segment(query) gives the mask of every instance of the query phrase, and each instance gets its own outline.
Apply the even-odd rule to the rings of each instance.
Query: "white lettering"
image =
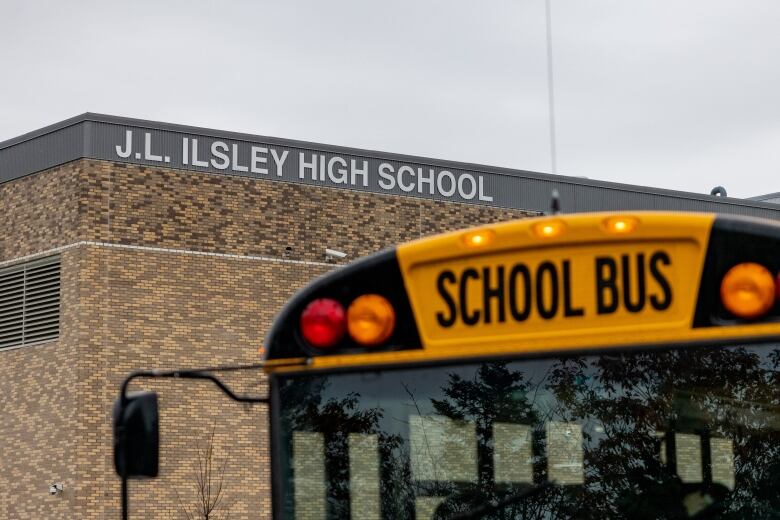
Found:
[[[458,196],[465,200],[478,200],[482,202],[494,202],[494,197],[486,192],[484,176],[472,173],[463,173],[456,175],[450,171],[402,164],[397,170],[391,163],[383,162],[378,167],[378,187],[383,190],[393,190],[397,187],[404,193],[414,192],[426,196],[440,195],[444,197]],[[250,146],[248,164],[242,164],[239,154],[242,145],[238,143],[230,144],[220,141],[211,142],[210,156],[199,157],[199,138],[181,137],[181,164],[199,167],[212,167],[219,170],[231,169],[236,172],[249,172],[260,175],[270,174],[269,153],[273,159],[276,177],[283,178],[285,165],[290,154],[289,150],[270,148],[263,146]],[[299,179],[328,182],[338,185],[369,186],[369,161],[315,153],[299,152],[298,175]],[[125,130],[123,142],[115,146],[116,156],[124,159],[132,157],[157,162],[170,162],[172,157],[155,150],[151,132],[144,132],[143,153],[134,151],[134,130]]]
[[[404,184],[403,179],[404,173],[409,173],[413,179],[416,175],[414,169],[405,165],[400,167],[397,174],[398,180],[398,185],[401,190],[405,192],[409,192],[413,191],[415,187],[414,180],[409,184]]]
[[[425,177],[423,174],[423,168],[418,168],[418,193],[424,193],[423,185],[427,184],[429,188],[428,191],[429,196],[434,194],[434,185],[435,173],[434,169],[429,169],[430,177]]]
[[[162,162],[163,159],[162,156],[152,154],[151,147],[151,133],[147,132],[145,135],[145,148],[144,159],[157,162]]]
[[[259,164],[267,164],[267,157],[262,156],[258,154],[265,154],[269,151],[265,147],[261,147],[251,146],[251,160],[250,164],[252,173],[264,174],[268,174],[268,169],[263,167],[259,167]]]
[[[271,149],[271,153],[275,163],[276,167],[276,173],[277,177],[283,177],[283,167],[289,152],[288,150],[284,150],[280,158],[275,149]]]
[[[439,174],[437,178],[437,188],[439,193],[447,197],[450,197],[455,194],[457,187],[455,178],[453,174],[446,170],[442,170]],[[450,187],[445,189],[443,185],[443,180],[445,177],[449,179]]]
[[[357,185],[356,176],[361,175],[363,180],[362,185],[366,188],[368,185],[368,162],[364,160],[362,164],[363,164],[362,169],[358,169],[356,165],[357,161],[353,158],[351,161],[351,185]]]
[[[393,166],[387,163],[381,163],[378,169],[379,176],[383,179],[379,179],[379,185],[382,189],[387,190],[392,190],[395,186],[395,178],[391,175],[394,171]]]
[[[299,155],[299,178],[303,180],[306,176],[306,170],[310,170],[312,180],[317,180],[317,155],[312,153],[312,158],[310,162],[305,161],[305,155],[302,151]]]
[[[219,141],[212,142],[211,151],[212,155],[211,164],[214,168],[222,170],[227,169],[230,163],[230,160],[226,152],[228,151],[228,147],[226,143]]]
[[[478,181],[479,187],[478,192],[479,190],[479,197],[478,197],[480,201],[492,202],[493,201],[493,197],[492,196],[488,196],[484,194],[484,180],[483,176],[479,176]]]
[[[348,172],[346,169],[347,163],[342,157],[334,156],[328,161],[327,170],[327,175],[331,181],[337,184],[346,184],[348,181]],[[334,164],[339,164],[341,167],[334,171]],[[338,176],[334,175],[338,172]]]
[[[248,171],[248,167],[239,164],[238,159],[238,145],[233,143],[232,148],[232,171],[246,172]]]
[[[468,200],[473,199],[476,194],[477,188],[476,181],[472,174],[466,173],[462,173],[458,179],[458,191],[461,196],[462,197]],[[469,192],[466,192],[464,185],[467,179],[470,183],[471,188]]]
[[[117,156],[121,158],[127,158],[131,155],[132,151],[132,139],[133,135],[131,130],[126,130],[125,137],[125,148],[126,149],[122,150],[121,145],[117,145],[115,148]]]
[[[194,138],[192,140],[192,165],[196,166],[205,167],[209,165],[207,161],[199,160],[198,155],[198,140]]]

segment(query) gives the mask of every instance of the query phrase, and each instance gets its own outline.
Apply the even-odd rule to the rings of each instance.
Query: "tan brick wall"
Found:
[[[80,460],[86,464],[79,470],[83,483],[76,511],[78,518],[105,518],[115,513],[119,487],[113,473],[110,455],[110,407],[122,378],[131,370],[141,368],[195,366],[257,362],[257,350],[273,314],[287,297],[313,274],[323,273],[323,268],[302,273],[299,265],[168,253],[90,247],[85,249],[85,268],[95,282],[94,289],[84,291],[100,296],[84,308],[83,321],[92,325],[91,338],[81,339],[90,349],[82,354],[79,366],[83,372],[79,395],[94,397],[83,402]],[[258,513],[270,509],[270,483],[262,469],[268,467],[266,411],[264,406],[247,407],[231,402],[207,383],[182,383],[166,381],[136,386],[158,389],[161,398],[162,456],[159,480],[132,484],[133,513],[139,518],[176,518],[179,494],[183,500],[194,500],[192,483],[197,439],[205,440],[213,424],[217,424],[218,456],[227,455],[228,496],[234,504],[232,518],[262,518]],[[257,372],[230,378],[239,391],[265,395],[265,380]],[[277,285],[280,277],[287,281],[283,288]]]
[[[355,258],[397,243],[444,230],[465,227],[478,223],[515,218],[524,214],[520,211],[434,201],[302,185],[97,161],[89,161],[82,175],[83,185],[89,185],[90,207],[102,206],[103,213],[110,204],[108,217],[88,209],[82,224],[83,235],[106,241],[149,246],[249,255],[282,256],[287,245],[293,247],[293,258],[322,261],[325,246],[346,251]]]
[[[62,255],[61,335],[59,340],[0,352],[0,518],[7,519],[56,518],[72,518],[71,512],[77,496],[76,487],[80,479],[76,469],[76,457],[77,435],[75,429],[78,423],[77,360],[77,331],[79,298],[78,289],[78,252],[71,251]],[[62,495],[50,496],[49,485],[56,482],[62,483],[64,488]]]
[[[0,261],[10,260],[70,243],[77,240],[79,221],[80,178],[82,169],[87,164],[83,161],[77,161],[8,183],[0,184]]]
[[[295,289],[328,270],[329,266],[186,254],[186,250],[282,258],[286,245],[293,247],[292,259],[322,262],[325,246],[346,251],[354,258],[421,235],[472,224],[521,216],[521,212],[197,173],[84,160],[0,186],[0,202],[14,204],[13,216],[0,221],[0,230],[8,235],[0,249],[5,259],[83,240],[176,249],[179,253],[85,245],[63,252],[64,321],[61,341],[0,353],[3,391],[14,397],[1,406],[14,420],[0,427],[0,439],[11,439],[18,448],[0,461],[0,513],[9,518],[114,518],[118,513],[119,483],[112,468],[110,410],[122,377],[134,369],[252,362],[275,313]],[[159,390],[161,399],[162,454],[160,479],[131,484],[133,518],[178,518],[178,499],[194,500],[193,474],[197,439],[204,440],[215,423],[218,459],[226,455],[227,493],[235,519],[269,518],[270,502],[266,407],[247,407],[231,402],[206,383],[162,382],[138,385]],[[266,384],[258,374],[234,377],[238,390],[264,393]],[[62,497],[48,497],[49,474],[59,471],[67,488]],[[54,448],[42,441],[55,432],[63,441]],[[49,209],[37,212],[24,206],[30,199]],[[59,234],[45,228],[59,225]]]

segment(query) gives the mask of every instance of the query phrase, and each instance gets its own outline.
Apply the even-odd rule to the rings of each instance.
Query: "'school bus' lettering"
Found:
[[[661,265],[669,266],[671,262],[668,254],[663,251],[658,251],[650,255],[649,261],[645,265],[645,255],[641,253],[636,255],[636,301],[632,301],[632,285],[631,262],[628,255],[621,255],[619,267],[614,257],[600,257],[596,259],[595,276],[597,283],[597,308],[599,314],[612,314],[621,304],[628,311],[634,313],[642,311],[648,302],[654,310],[661,311],[668,309],[672,302],[672,292],[668,281],[661,270]],[[661,294],[648,294],[646,276],[647,274],[658,284]],[[619,268],[622,282],[622,291],[619,290],[618,283]]]
[[[534,267],[522,262],[506,265],[470,267],[457,271],[445,269],[436,278],[436,289],[446,309],[435,314],[439,326],[447,328],[459,323],[469,326],[480,324],[503,323],[508,320],[525,322],[532,314],[546,320],[557,317],[572,318],[585,316],[586,308],[576,303],[573,278],[584,273],[572,272],[572,260],[565,259],[560,261],[543,261]],[[647,306],[659,312],[668,309],[672,302],[672,288],[661,267],[671,265],[670,255],[664,251],[654,251],[648,255],[641,253],[595,257],[590,278],[595,282],[595,301],[591,306],[599,315],[615,313],[620,307],[631,313],[642,312]],[[479,305],[472,308],[469,304],[472,290],[478,294]],[[589,267],[584,265],[580,268],[584,271]]]

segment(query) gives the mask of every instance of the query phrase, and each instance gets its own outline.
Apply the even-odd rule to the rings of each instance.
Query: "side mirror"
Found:
[[[116,471],[119,476],[126,478],[155,478],[158,474],[159,448],[159,421],[157,392],[133,392],[116,400],[113,409],[114,450],[114,462]]]

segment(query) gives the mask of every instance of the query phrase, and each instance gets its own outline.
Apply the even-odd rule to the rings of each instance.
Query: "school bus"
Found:
[[[355,519],[740,518],[780,518],[780,306],[777,302],[780,265],[780,225],[764,220],[686,213],[639,212],[548,216],[479,227],[406,243],[331,272],[299,292],[280,313],[261,352],[270,382],[273,506],[275,519]]]

